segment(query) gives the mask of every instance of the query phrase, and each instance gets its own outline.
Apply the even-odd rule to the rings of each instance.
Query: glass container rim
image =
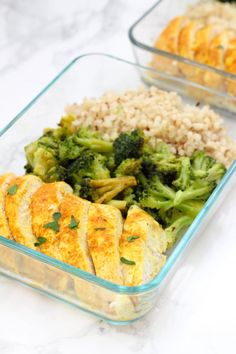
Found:
[[[189,242],[208,213],[214,203],[223,190],[226,185],[236,171],[236,159],[229,168],[224,176],[190,226],[184,234],[167,260],[160,272],[151,280],[143,285],[131,286],[119,285],[111,282],[89,273],[39,252],[24,246],[13,241],[0,236],[0,244],[21,253],[47,264],[73,275],[119,294],[126,294],[131,295],[138,294],[150,291],[157,287],[162,282]],[[109,54],[101,53],[88,53],[79,56],[74,59],[57,75],[10,121],[0,132],[0,138],[31,108],[38,100],[41,97],[72,67],[80,60],[92,56],[99,56],[104,57],[130,65],[134,67],[150,70],[150,68],[119,58]]]

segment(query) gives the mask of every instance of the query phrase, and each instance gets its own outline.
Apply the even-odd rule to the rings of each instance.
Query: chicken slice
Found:
[[[6,214],[5,209],[5,201],[8,189],[10,184],[12,180],[16,178],[16,176],[12,173],[7,173],[7,174],[0,176],[0,235],[9,239],[13,238],[10,231]]]
[[[236,75],[236,38],[234,38],[230,40],[228,45],[228,49],[226,50],[224,58],[225,70],[235,75]],[[234,79],[227,79],[227,91],[234,96],[236,96],[236,80]]]
[[[228,47],[230,39],[233,35],[231,31],[226,30],[221,32],[213,38],[209,46],[208,55],[208,59],[206,64],[213,67],[218,69],[225,70],[225,66],[224,61],[225,53]],[[208,71],[210,72],[206,72],[204,80],[205,80],[205,85],[215,89],[222,90],[225,82],[224,81],[221,74],[216,73],[212,72]]]
[[[185,20],[184,16],[178,16],[169,22],[169,23],[162,33],[160,35],[154,44],[154,47],[173,54],[178,54],[178,38],[180,30]],[[170,58],[158,55],[154,55],[152,61],[151,66],[156,69],[170,73],[174,75],[178,75],[179,71],[177,63]]]
[[[124,225],[124,230],[121,237],[120,244],[120,253],[122,265],[122,269],[124,280],[124,285],[130,286],[134,286],[143,284],[154,278],[159,272],[165,262],[166,258],[162,253],[166,251],[167,246],[167,242],[164,230],[162,228],[153,218],[139,207],[134,205],[129,210]]]
[[[119,240],[122,232],[123,222],[121,214],[119,210],[113,206],[100,204],[91,204],[89,209],[88,228],[88,232],[87,236],[88,240],[89,251],[91,255],[95,269],[96,275],[112,282],[119,284],[123,283],[120,264],[119,249]]]
[[[7,173],[7,174],[0,176],[0,236],[2,236],[9,239],[13,239],[11,232],[9,228],[8,222],[5,210],[5,201],[8,189],[11,182],[16,176],[12,173]],[[2,268],[16,272],[17,272],[17,269],[15,253],[13,250],[3,246],[0,246],[0,264]]]
[[[64,182],[55,182],[51,183],[43,184],[32,197],[30,208],[31,208],[32,218],[32,226],[34,234],[37,238],[42,237],[47,240],[39,246],[40,251],[48,255],[57,259],[62,260],[59,250],[58,245],[56,241],[60,227],[60,218],[55,217],[55,213],[58,213],[60,204],[63,200],[65,196],[72,193],[72,189],[69,185]]]
[[[194,50],[195,38],[196,34],[200,29],[203,25],[196,21],[192,21],[187,23],[186,24],[181,30],[179,34],[178,43],[178,51],[179,55],[185,58],[192,60],[194,60]],[[179,67],[180,67],[182,72],[189,80],[193,80],[194,82],[194,71],[195,67],[191,66],[193,65],[183,63],[179,63]]]
[[[169,22],[167,26],[161,34],[157,40],[154,45],[155,47],[171,53],[174,54],[178,54],[178,39],[179,33],[183,24],[183,22],[185,18],[182,16],[178,16]]]
[[[60,226],[60,231],[58,235],[58,246],[61,257],[64,262],[88,272],[94,273],[93,265],[88,249],[87,239],[87,235],[88,217],[89,207],[91,203],[86,200],[80,198],[69,194],[64,197],[64,199],[59,206],[59,212],[61,213]]]
[[[15,241],[21,244],[30,248],[35,249],[34,245],[37,240],[32,230],[32,221],[30,207],[31,199],[33,195],[40,187],[43,183],[40,178],[32,175],[26,175],[22,177],[17,177],[10,182],[8,190],[8,194],[6,195],[5,210],[9,225],[9,227]]]

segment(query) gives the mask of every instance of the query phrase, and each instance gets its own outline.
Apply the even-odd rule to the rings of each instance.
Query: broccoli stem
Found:
[[[195,189],[190,189],[190,188],[184,191],[179,190],[176,194],[175,198],[174,199],[174,206],[177,206],[183,202],[183,201],[190,200],[197,198],[204,197],[211,192],[212,188],[211,184],[206,186]]]
[[[113,206],[121,210],[124,210],[126,208],[127,204],[128,203],[124,200],[116,200],[114,199],[109,201],[106,204]]]
[[[204,202],[203,201],[191,200],[190,201],[186,201],[181,203],[181,204],[176,206],[175,208],[189,215],[190,216],[194,217],[199,213],[202,208],[204,204]]]
[[[135,186],[137,183],[135,177],[131,176],[123,176],[125,177],[110,178],[98,180],[91,180],[90,182],[90,186],[95,189],[96,189],[97,195],[100,196],[95,202],[98,203],[106,203],[112,199],[126,188]]]
[[[98,139],[94,138],[80,138],[76,136],[74,138],[75,143],[76,143],[81,146],[83,146],[95,152],[102,153],[111,153],[113,149],[112,143],[108,141]]]
[[[190,179],[190,173],[191,167],[190,158],[188,157],[183,157],[181,160],[181,168],[179,176],[173,183],[174,186],[182,190],[184,190],[188,187]]]
[[[182,230],[184,228],[188,226],[192,223],[193,219],[193,217],[185,215],[183,216],[182,216],[175,221],[168,227],[165,229],[168,245],[168,249],[173,246],[173,245],[176,241],[178,238],[179,234]]]
[[[155,192],[159,195],[163,197],[165,197],[169,199],[174,200],[176,196],[176,194],[173,189],[163,184],[159,179],[160,178],[155,178],[153,185],[152,183],[152,188],[153,186]]]

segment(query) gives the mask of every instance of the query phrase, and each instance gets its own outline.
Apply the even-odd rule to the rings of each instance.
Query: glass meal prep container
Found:
[[[171,90],[174,84],[176,91],[188,97],[194,97],[198,100],[203,101],[217,107],[222,107],[232,112],[236,112],[236,94],[236,75],[230,73],[183,57],[172,53],[155,48],[154,43],[170,21],[176,17],[184,14],[190,5],[195,5],[200,0],[183,0],[174,2],[173,0],[159,0],[134,23],[129,30],[129,36],[137,63],[146,66],[156,66],[157,72],[154,74],[142,76],[146,81],[155,84],[164,89]],[[231,87],[231,93],[228,92],[227,87]],[[201,80],[206,76],[209,80]]]
[[[166,263],[159,274],[151,281],[143,285],[132,287],[117,285],[88,273],[7,239],[0,237],[0,273],[27,285],[32,288],[76,306],[114,324],[126,324],[142,317],[153,307],[165,282],[173,273],[176,264],[191,239],[201,234],[202,228],[221,202],[228,191],[235,194],[235,189],[232,188],[236,178],[236,161],[231,166],[194,221],[168,255]],[[144,75],[150,74],[150,69],[104,54],[89,54],[77,58],[72,62],[0,132],[0,174],[10,171],[19,174],[24,174],[24,146],[38,138],[45,127],[55,127],[63,114],[65,106],[70,103],[79,102],[86,97],[99,96],[108,91],[120,92],[127,89],[137,89],[142,84],[140,78]],[[232,129],[236,129],[236,120],[227,112],[225,119],[225,124]]]

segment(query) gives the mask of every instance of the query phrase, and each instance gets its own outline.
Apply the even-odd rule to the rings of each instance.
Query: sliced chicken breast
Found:
[[[32,175],[25,175],[25,176],[12,179],[9,185],[7,196],[6,194],[5,210],[9,225],[9,228],[13,237],[15,241],[27,247],[35,249],[34,245],[37,240],[32,230],[32,223],[31,212],[30,207],[31,199],[34,194],[39,188],[43,183],[40,178]]]
[[[171,53],[174,54],[178,54],[178,37],[185,18],[183,16],[179,16],[171,20],[167,26],[161,34],[155,43],[155,47]]]
[[[179,33],[186,19],[182,16],[179,16],[170,21],[167,26],[156,41],[154,47],[173,54],[178,54],[178,39]],[[154,55],[152,61],[151,66],[156,69],[170,73],[174,75],[179,75],[179,69],[177,63],[170,58],[158,55]]]
[[[120,264],[119,247],[119,240],[122,232],[123,222],[121,214],[119,210],[113,206],[100,204],[91,204],[89,209],[88,228],[87,236],[88,240],[89,251],[91,255],[95,270],[96,275],[112,282],[119,284],[123,283]]]
[[[7,173],[7,174],[0,176],[0,235],[7,238],[12,239],[13,239],[8,223],[8,222],[5,210],[5,201],[9,186],[12,180],[16,178],[16,176],[12,173]]]
[[[236,38],[234,38],[230,40],[228,44],[228,49],[226,50],[224,58],[225,70],[231,73],[232,74],[236,75]],[[235,79],[227,79],[226,86],[227,84],[227,93],[228,91],[231,95],[236,96],[236,86]]]
[[[7,174],[0,176],[0,236],[2,236],[9,239],[13,239],[8,223],[8,222],[5,210],[5,201],[9,186],[11,182],[16,176],[12,173],[7,173]],[[16,262],[16,256],[14,251],[13,250],[3,246],[0,246],[0,263],[2,268],[16,272],[18,268]]]
[[[72,189],[69,185],[64,182],[55,182],[41,185],[41,186],[32,197],[30,206],[32,217],[32,224],[33,232],[36,238],[40,241],[40,237],[44,237],[44,242],[38,245],[38,247],[41,252],[46,254],[57,259],[62,260],[56,240],[58,238],[58,234],[60,230],[60,224],[59,205],[63,200],[65,196],[72,193]]]
[[[60,226],[60,231],[57,238],[58,246],[61,257],[64,262],[91,273],[94,273],[93,264],[88,250],[87,237],[88,217],[89,207],[91,203],[86,200],[80,198],[69,194],[64,197],[64,199],[59,206],[59,212],[61,213]]]
[[[129,210],[124,225],[124,229],[120,241],[120,254],[122,265],[122,269],[124,280],[124,285],[130,286],[134,286],[143,284],[154,278],[159,272],[165,262],[166,258],[163,254],[166,250],[167,246],[167,242],[164,230],[162,228],[151,216],[137,206],[133,205]]]
[[[224,58],[229,44],[230,39],[233,35],[231,31],[226,30],[221,32],[213,38],[209,46],[208,55],[208,59],[206,64],[213,67],[218,69],[225,70]],[[208,71],[210,72],[206,72],[204,80],[206,85],[212,88],[220,90],[225,89],[224,87],[225,81],[220,74],[215,73]]]

